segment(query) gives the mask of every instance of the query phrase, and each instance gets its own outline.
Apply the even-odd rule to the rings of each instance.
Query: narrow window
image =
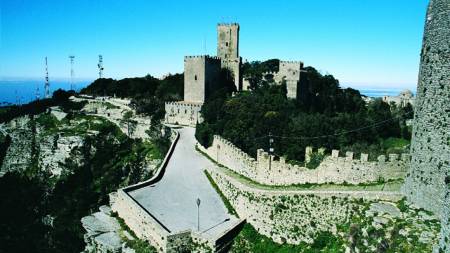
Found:
[[[228,47],[228,42],[226,42],[226,46]]]
[[[194,79],[197,80],[197,75],[195,75]]]

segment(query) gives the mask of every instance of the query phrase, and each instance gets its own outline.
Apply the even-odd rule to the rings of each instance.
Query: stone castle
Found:
[[[382,99],[385,102],[389,104],[393,103],[398,106],[402,107],[406,107],[409,104],[414,105],[414,99],[415,101],[414,94],[409,90],[404,90],[397,96],[383,96]]]
[[[227,69],[231,74],[237,91],[244,91],[249,89],[250,85],[249,81],[243,78],[241,69],[242,65],[242,59],[239,54],[239,34],[240,28],[239,24],[235,23],[227,24],[221,23],[217,25],[217,56],[186,56],[184,59],[184,101],[170,102],[165,104],[166,117],[165,119],[166,123],[193,126],[202,121],[200,111],[202,105],[218,88],[221,69]],[[300,92],[299,89],[303,66],[303,62],[295,61],[280,61],[279,71],[275,73],[264,73],[273,75],[273,79],[276,84],[280,84],[285,83],[287,88],[287,97],[293,99],[297,98]]]
[[[415,103],[415,115],[414,119],[411,152],[412,157],[411,166],[403,190],[408,199],[420,207],[431,211],[441,217],[441,223],[442,227],[441,236],[440,252],[450,252],[450,246],[450,115],[450,0],[431,0],[428,8],[421,57],[421,62],[417,95]]]
[[[258,150],[256,160],[220,136],[215,136],[212,145],[206,148],[198,144],[197,148],[222,167],[211,166],[206,169],[241,218],[252,224],[260,233],[279,243],[312,243],[318,231],[337,232],[337,227],[353,219],[357,213],[373,216],[381,210],[376,208],[370,215],[363,210],[368,205],[377,207],[382,206],[397,210],[392,203],[398,203],[405,195],[409,201],[419,207],[434,212],[441,220],[440,245],[434,248],[434,253],[450,252],[450,56],[450,0],[431,0],[427,16],[423,46],[418,91],[415,103],[415,114],[411,154],[392,154],[371,159],[367,154],[360,154],[358,159],[352,151],[341,155],[335,149],[313,171],[301,165],[290,164],[282,157],[276,159],[262,150]],[[224,67],[230,71],[238,91],[249,89],[249,81],[242,78],[241,68],[242,60],[239,54],[239,24],[218,24],[218,57],[206,56],[187,56],[184,60],[184,101],[166,103],[166,123],[195,126],[201,119],[200,111],[203,104],[217,87],[219,74]],[[165,228],[149,212],[144,210],[127,192],[139,187],[153,184],[152,180],[120,190],[112,198],[112,209],[118,212],[139,237],[153,242],[160,251],[173,252],[178,245],[187,243],[191,239],[202,242],[201,236],[183,231],[174,233]],[[268,73],[276,84],[286,83],[289,98],[298,98],[304,63],[280,61],[279,72]],[[367,190],[364,185],[383,180],[397,181],[407,177],[401,191],[384,183],[382,189]],[[281,190],[272,187],[303,185],[313,184],[319,188],[295,190]],[[411,222],[417,225],[414,229],[402,229],[414,232],[420,228],[430,228],[432,218],[425,218],[423,223]],[[425,217],[426,213],[418,209],[406,217],[399,211],[399,217],[409,219]],[[375,217],[369,225],[381,230],[384,217]],[[216,252],[226,234],[209,241]],[[306,161],[311,158],[312,148],[307,148],[305,152]],[[162,164],[168,164],[171,150]],[[407,237],[421,239],[417,233]],[[171,151],[175,146],[179,135],[172,144]],[[348,184],[352,184],[351,188],[346,188]],[[365,188],[360,191],[356,187]],[[246,183],[247,179],[253,183]]]

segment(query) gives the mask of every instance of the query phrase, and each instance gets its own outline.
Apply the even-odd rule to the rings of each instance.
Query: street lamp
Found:
[[[272,137],[272,135],[273,134],[269,133],[269,172],[271,169],[271,160],[272,154],[274,151],[273,147],[272,147],[274,140]]]
[[[199,221],[200,223],[199,218],[199,207],[201,203],[201,201],[198,197],[196,201],[197,206],[198,214],[197,230],[200,231],[200,226]]]

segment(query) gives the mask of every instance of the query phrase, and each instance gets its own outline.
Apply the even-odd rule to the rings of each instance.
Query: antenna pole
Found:
[[[75,89],[74,84],[74,68],[73,70],[74,60],[75,56],[71,55],[72,56],[69,56],[71,66],[70,79],[70,89],[73,90]]]
[[[35,99],[38,100],[40,100],[39,83],[38,85],[37,83],[36,88]]]
[[[49,98],[50,96],[50,92],[49,88],[50,89],[48,70],[48,66],[47,57],[45,57],[45,75],[46,73],[45,79],[44,94],[45,92],[44,96],[45,98]]]
[[[103,71],[104,70],[103,63],[103,59],[102,55],[99,55],[98,69],[99,79],[103,77]]]

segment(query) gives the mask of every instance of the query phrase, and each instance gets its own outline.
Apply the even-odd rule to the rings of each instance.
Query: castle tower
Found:
[[[299,84],[301,76],[301,72],[303,68],[303,62],[295,61],[280,61],[279,66],[279,71],[276,76],[279,80],[279,82],[285,81],[286,83],[287,93],[287,97],[290,98],[294,99],[298,98],[299,92]]]
[[[240,71],[242,60],[239,54],[239,32],[240,28],[238,23],[232,23],[230,24],[218,24],[217,29],[218,40],[217,41],[217,56],[221,58],[222,68],[225,68],[229,70],[233,76],[235,85],[237,90],[241,90],[241,75]]]
[[[184,101],[188,102],[197,103],[201,104],[205,102],[208,97],[212,94],[217,87],[221,66],[221,62],[218,57],[202,56],[186,56],[184,60]]]
[[[218,45],[217,50],[217,56],[223,59],[235,59],[239,58],[239,31],[240,29],[239,24],[234,23],[230,24],[218,24],[217,29],[218,40],[217,41]]]
[[[415,103],[415,114],[411,150],[412,159],[410,170],[406,179],[403,191],[409,200],[418,206],[431,211],[442,218],[441,245],[442,252],[450,252],[450,240],[449,236],[450,230],[449,222],[450,204],[450,82],[450,0],[431,0],[428,8],[421,57],[421,62],[417,95]]]

